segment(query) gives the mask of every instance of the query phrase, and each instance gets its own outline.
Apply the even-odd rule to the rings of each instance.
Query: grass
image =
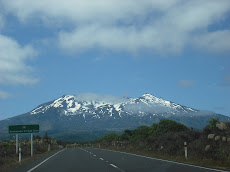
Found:
[[[54,140],[40,139],[42,138],[35,139],[34,137],[33,148],[33,152],[34,154],[32,158],[30,152],[31,147],[30,142],[29,140],[21,140],[20,139],[19,144],[22,150],[22,155],[21,162],[19,162],[19,157],[20,156],[16,155],[15,148],[15,142],[14,140],[6,141],[0,141],[0,170],[1,172],[4,171],[4,172],[9,171],[15,168],[19,167],[24,164],[30,162],[34,161],[43,156],[51,153],[58,150],[58,145],[56,141]],[[48,152],[48,144],[50,144],[51,149],[52,150]]]
[[[55,149],[53,150],[52,150],[48,152],[48,151],[43,153],[35,154],[34,153],[33,157],[27,155],[25,156],[22,155],[22,160],[21,162],[17,161],[19,160],[18,155],[14,154],[16,155],[12,157],[8,157],[2,158],[1,156],[1,159],[3,163],[4,164],[0,165],[1,172],[7,172],[17,168],[23,165],[34,161],[46,155],[51,154],[58,151],[60,149]]]

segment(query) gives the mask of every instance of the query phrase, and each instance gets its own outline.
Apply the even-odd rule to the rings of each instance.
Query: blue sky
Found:
[[[74,0],[65,1],[59,0],[40,1],[20,0],[0,0],[0,120],[27,112],[42,103],[53,100],[65,94],[77,94],[86,93],[107,94],[117,96],[139,97],[145,93],[149,93],[177,103],[201,110],[208,110],[230,116],[230,0],[219,1],[215,0],[204,1],[200,0],[187,1],[179,0],[167,0],[163,1],[147,0],[142,1],[136,0],[97,0],[93,1],[86,0],[82,1]]]

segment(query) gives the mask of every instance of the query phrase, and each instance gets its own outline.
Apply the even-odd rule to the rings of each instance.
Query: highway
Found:
[[[218,171],[220,172],[224,170],[211,169],[203,167],[199,167],[165,160],[161,160],[153,158],[136,155],[132,154],[113,151],[101,149],[93,148],[67,148],[49,156],[32,163],[24,165],[17,169],[13,170],[13,172],[205,172]]]

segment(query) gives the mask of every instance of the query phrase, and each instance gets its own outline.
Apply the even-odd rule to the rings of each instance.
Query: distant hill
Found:
[[[156,97],[150,94],[145,94],[138,98],[103,96],[99,96],[95,94],[83,94],[81,95],[65,95],[57,99],[40,105],[31,111],[27,113],[3,120],[0,121],[0,136],[4,136],[8,131],[8,125],[27,124],[39,124],[40,126],[41,133],[48,132],[48,134],[59,139],[64,138],[67,140],[93,140],[98,137],[100,137],[110,132],[121,132],[126,129],[132,129],[142,125],[151,125],[160,121],[160,119],[170,119],[184,124],[189,127],[192,127],[196,129],[201,129],[207,125],[209,120],[213,118],[218,118],[222,121],[230,121],[230,117],[229,117],[211,112],[197,110],[192,108],[180,105],[173,102]]]

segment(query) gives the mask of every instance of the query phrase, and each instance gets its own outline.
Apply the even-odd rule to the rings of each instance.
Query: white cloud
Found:
[[[23,46],[19,45],[16,41],[6,36],[0,34],[0,65],[1,63],[0,72],[0,84],[11,84],[15,85],[20,84],[26,85],[29,84],[33,84],[37,82],[39,80],[30,75],[33,70],[33,69],[30,65],[26,64],[28,60],[32,59],[36,54],[36,52],[31,46],[27,45],[28,46]]]
[[[61,47],[68,50],[80,51],[96,47],[99,48],[103,48],[111,50],[122,50],[126,49],[128,51],[134,51],[142,47],[147,48],[151,48],[150,44],[155,42],[152,42],[151,38],[147,36],[151,34],[157,36],[155,32],[150,30],[148,29],[150,28],[145,28],[141,31],[137,31],[134,27],[125,27],[121,28],[113,27],[107,26],[109,27],[105,27],[94,25],[90,26],[88,26],[76,29],[75,31],[71,33],[63,32],[59,34],[60,47]]]
[[[76,100],[81,101],[95,101],[107,103],[111,103],[114,104],[128,101],[129,100],[123,97],[120,97],[116,96],[103,94],[87,93],[83,93],[81,94],[75,95]]]
[[[219,31],[208,33],[201,35],[197,36],[193,39],[194,43],[194,45],[198,48],[203,50],[204,51],[215,52],[219,53],[224,52],[229,52],[230,50],[230,30],[222,30],[224,31]]]
[[[80,23],[82,22],[85,23],[92,22],[94,23],[115,22],[119,20],[129,22],[134,20],[138,17],[146,17],[146,15],[154,9],[166,10],[172,5],[177,3],[178,0],[166,0],[162,2],[157,0],[146,0],[142,1],[136,0],[125,0],[127,1],[119,0],[94,0],[93,2],[90,0],[71,0],[67,1],[59,0],[45,0],[41,1],[19,0],[16,1],[12,0],[2,0],[2,3],[6,10],[16,15],[21,21],[25,21],[34,17],[47,17],[51,19],[56,19],[58,20],[63,19]]]
[[[180,80],[179,82],[179,86],[183,88],[186,88],[194,86],[196,83],[195,81],[191,80]]]
[[[230,51],[229,30],[220,30],[213,32],[208,32],[208,27],[225,18],[226,14],[230,9],[230,0],[224,0],[219,1],[213,0],[206,1],[198,0],[189,1],[177,0],[167,0],[163,1],[155,0],[125,0],[127,1],[119,0],[71,0],[67,1],[59,0],[40,1],[22,0],[12,1],[14,0],[2,0],[2,4],[7,12],[15,15],[24,23],[28,23],[34,19],[39,19],[45,23],[51,25],[56,22],[62,31],[58,35],[59,46],[66,51],[85,51],[92,48],[99,48],[104,50],[136,52],[146,49],[160,53],[178,53],[182,52],[186,46],[191,46],[190,48],[202,49],[202,51],[214,51],[219,53]],[[71,26],[72,30],[66,30],[66,25]]]
[[[0,91],[0,99],[3,99],[8,98],[12,95],[9,93],[5,92],[1,90]]]

